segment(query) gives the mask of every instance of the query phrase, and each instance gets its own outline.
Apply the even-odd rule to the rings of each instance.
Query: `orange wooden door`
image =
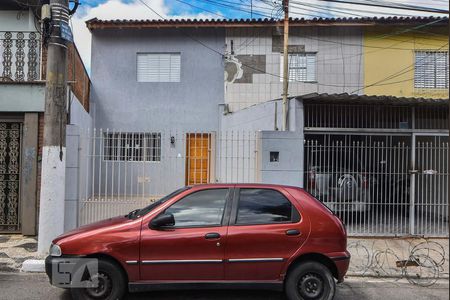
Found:
[[[209,182],[210,160],[210,147],[211,139],[210,134],[198,133],[187,133],[186,163],[186,185],[200,184]]]

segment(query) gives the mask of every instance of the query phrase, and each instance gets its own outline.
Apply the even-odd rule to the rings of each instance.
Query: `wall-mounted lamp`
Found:
[[[170,142],[173,147],[175,144],[175,137],[173,136],[170,137]]]

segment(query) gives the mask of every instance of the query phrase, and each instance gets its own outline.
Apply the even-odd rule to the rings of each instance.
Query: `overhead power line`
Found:
[[[204,8],[197,6],[194,5],[188,2],[187,2],[180,0],[174,0],[176,1],[189,6],[194,8],[202,10],[209,13],[213,14],[222,18],[227,18],[222,14],[220,14]]]
[[[448,10],[444,10],[440,9],[409,5],[391,4],[382,1],[372,2],[359,1],[345,0],[317,0],[315,1],[320,1],[332,3],[348,4],[365,6],[378,7],[395,9],[402,10],[403,10],[426,12],[444,14],[448,14],[449,12]]]
[[[383,86],[396,84],[407,81],[410,81],[414,79],[411,79],[385,83],[387,81],[397,77],[409,71],[407,70],[412,66],[407,66],[407,67],[387,77],[376,82],[376,83],[361,87],[361,85],[346,85],[345,87],[349,88],[353,87],[358,89],[353,92],[361,90],[368,87],[379,86]],[[213,48],[187,33],[183,32],[183,34],[194,41],[198,43],[202,46],[219,55],[222,57],[226,57],[227,55]],[[281,75],[265,71],[250,65],[242,63],[242,65],[252,70],[259,72],[259,73],[269,75],[278,78],[282,79],[283,77]],[[143,0],[139,0],[142,4],[163,20],[168,20],[160,14],[150,6]],[[321,86],[340,88],[344,87],[343,85],[331,84],[327,84],[315,82],[316,85]],[[448,45],[448,43],[439,48],[441,49]],[[386,47],[372,47],[377,48],[386,49]],[[400,50],[412,50],[408,49],[398,48]],[[294,82],[300,82],[302,81],[294,80]],[[327,41],[332,43],[335,41]],[[341,44],[346,45],[345,42]],[[355,44],[349,44],[352,45],[357,45]],[[442,21],[442,19],[438,21]]]

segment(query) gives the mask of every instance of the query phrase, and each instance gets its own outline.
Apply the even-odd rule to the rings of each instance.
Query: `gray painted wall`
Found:
[[[120,194],[154,195],[170,191],[185,184],[185,137],[182,132],[207,132],[219,130],[219,105],[224,100],[223,67],[222,56],[208,49],[189,38],[186,34],[199,40],[211,48],[223,53],[225,36],[222,29],[170,29],[142,30],[108,30],[94,31],[92,38],[92,81],[91,98],[95,106],[95,127],[126,132],[162,132],[161,145],[161,162],[110,162],[104,161],[97,148],[95,161],[96,167],[96,185],[94,193],[98,195],[117,193],[120,185]],[[166,52],[181,52],[181,78],[179,83],[149,83],[137,82],[136,67],[136,55],[143,52],[157,53]],[[108,180],[110,188],[113,180],[115,191],[106,189],[105,173],[122,173],[120,180],[111,176]],[[178,132],[177,140],[174,146],[170,144],[170,137]],[[98,185],[98,180],[102,180],[103,184]],[[126,182],[123,176],[127,173]],[[143,178],[147,183],[142,183]]]
[[[194,37],[206,45],[218,51],[223,52],[225,38],[223,29],[194,29],[183,31],[183,29],[169,29],[143,30],[108,30],[94,31],[92,38],[92,99],[96,104],[96,128],[107,128],[125,131],[151,131],[165,129],[177,129],[187,131],[197,131],[218,130],[218,104],[223,103],[224,95],[222,57],[194,41],[182,32]],[[181,81],[177,83],[147,83],[137,82],[136,69],[136,55],[140,52],[181,52]]]
[[[303,133],[284,131],[262,131],[260,135],[260,179],[262,183],[282,184],[303,187],[303,159],[304,155],[303,138]],[[275,152],[279,155],[277,161],[270,161],[270,152]]]
[[[276,100],[276,101],[264,102],[247,107],[240,110],[224,114],[222,109],[221,125],[220,130],[249,130],[253,131],[282,129],[282,100]],[[290,131],[294,131],[303,132],[303,106],[301,102],[297,100],[291,99],[289,102],[288,123]],[[277,118],[274,117],[276,113]]]
[[[28,83],[0,83],[0,111],[7,112],[43,112],[45,108],[45,83],[32,84]]]
[[[257,149],[258,157],[257,170],[258,168],[258,180],[263,183],[274,183],[291,185],[303,187],[304,157],[304,135],[303,131],[304,125],[303,104],[300,100],[291,99],[289,105],[289,131],[285,132],[281,131],[274,131],[275,109],[275,103],[277,103],[278,109],[278,128],[281,128],[281,101],[274,101],[257,104],[241,110],[224,115],[221,119],[221,130],[241,130],[260,131],[258,135],[258,145]],[[270,162],[270,151],[279,152],[279,162]],[[243,152],[238,148],[237,153]]]
[[[34,23],[34,16],[30,9],[27,11],[23,10],[19,11],[11,10],[0,10],[0,31],[36,31]]]

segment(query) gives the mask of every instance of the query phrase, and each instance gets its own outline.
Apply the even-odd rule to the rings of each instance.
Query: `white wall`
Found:
[[[67,127],[66,132],[66,173],[65,196],[65,208],[64,231],[67,231],[78,226],[78,219],[80,191],[90,190],[87,186],[91,182],[88,170],[90,165],[89,162],[84,161],[88,158],[89,145],[89,141],[85,133],[92,128],[93,120],[91,116],[84,108],[72,92],[68,99],[71,99],[70,112],[70,123]]]
[[[34,16],[31,11],[10,11],[0,10],[0,31],[37,31],[34,24]],[[35,26],[38,26],[37,21]]]

